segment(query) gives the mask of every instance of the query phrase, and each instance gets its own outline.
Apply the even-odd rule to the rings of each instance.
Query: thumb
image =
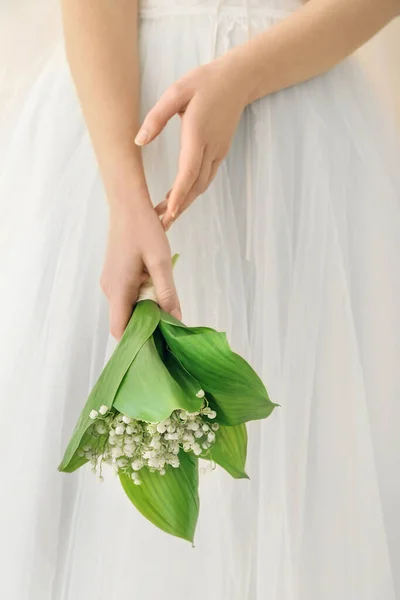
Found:
[[[135,144],[141,146],[149,143],[158,136],[173,116],[183,111],[189,100],[189,96],[187,91],[180,91],[180,88],[175,84],[166,91],[152,109],[147,114],[135,138]]]
[[[161,308],[179,320],[182,318],[181,310],[179,300],[175,286],[172,270],[172,262],[170,259],[155,266],[150,270],[150,274],[154,287],[158,303]]]

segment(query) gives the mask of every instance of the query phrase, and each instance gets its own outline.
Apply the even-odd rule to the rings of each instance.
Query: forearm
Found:
[[[310,0],[302,8],[267,31],[255,37],[246,44],[231,51],[231,58],[243,67],[249,82],[249,102],[266,95],[309,79],[323,73],[341,61],[363,44],[382,28],[400,12],[400,0]]]
[[[140,150],[133,142],[139,126],[139,67],[137,43],[137,0],[61,0],[67,56],[96,154],[109,200],[124,200],[126,196],[132,196],[132,191],[146,187],[142,164]]]

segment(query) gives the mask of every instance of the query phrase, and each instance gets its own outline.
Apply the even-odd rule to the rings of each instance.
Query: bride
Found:
[[[0,516],[1,597],[13,600],[159,600],[266,600],[395,600],[400,598],[400,478],[400,402],[400,181],[396,141],[357,65],[348,56],[400,13],[400,0],[276,0],[62,0],[65,45],[56,46],[0,137],[0,210],[1,337],[0,352],[1,493]],[[187,323],[225,329],[233,347],[251,361],[280,407],[268,421],[250,426],[249,482],[233,482],[220,471],[204,475],[201,485],[202,508],[195,549],[155,529],[133,509],[110,474],[102,486],[86,471],[66,478],[55,471],[81,406],[131,315],[141,283],[148,273],[153,279],[159,305]],[[173,277],[170,251],[182,255]]]

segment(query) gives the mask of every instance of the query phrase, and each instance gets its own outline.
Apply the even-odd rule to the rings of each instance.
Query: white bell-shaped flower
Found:
[[[131,464],[132,468],[134,471],[138,471],[143,468],[144,464],[144,462],[141,458],[134,460]]]
[[[118,447],[115,447],[111,449],[111,454],[113,458],[117,459],[123,456],[123,451],[122,449]]]
[[[170,465],[174,468],[179,468],[180,466],[180,462],[178,457],[176,456],[175,456],[168,461]]]
[[[104,423],[100,422],[95,425],[95,430],[98,434],[102,435],[106,433],[107,433],[107,428]]]
[[[198,443],[194,443],[196,444],[193,444],[192,449],[193,453],[197,456],[198,456],[202,453],[202,449],[200,445]]]

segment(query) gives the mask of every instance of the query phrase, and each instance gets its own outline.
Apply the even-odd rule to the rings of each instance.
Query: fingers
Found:
[[[164,212],[162,222],[165,229],[168,230],[176,218],[193,203],[195,199],[207,189],[207,184],[209,179],[212,166],[212,163],[205,154],[198,176],[196,180],[184,198],[182,203],[178,209],[171,208],[170,204],[171,202],[171,196],[167,203],[167,208]]]
[[[203,162],[204,149],[194,132],[188,132],[182,131],[182,140],[178,172],[174,183],[172,187],[167,206],[166,214],[164,215],[163,224],[172,222],[180,211],[185,202],[187,196],[193,186],[199,177]]]
[[[162,201],[157,205],[155,207],[156,212],[159,217],[162,217],[166,211],[168,206],[168,201],[171,193],[171,189],[167,194],[164,200]]]
[[[222,161],[220,160],[214,160],[212,163],[210,171],[208,180],[206,185],[206,189],[209,187],[216,176],[217,173]]]
[[[180,210],[183,205],[188,194],[199,176],[203,161],[204,148],[199,147],[195,139],[189,139],[182,146],[178,173],[172,188],[168,203],[168,207],[167,211],[169,218],[173,220]]]
[[[118,340],[121,338],[129,321],[138,296],[138,291],[143,279],[148,278],[148,274],[142,272],[142,262],[139,257],[133,261],[129,261],[129,267],[116,268],[115,260],[111,261],[109,256],[104,267],[100,283],[102,289],[109,302],[109,326],[111,335]]]
[[[166,231],[169,229],[176,218],[193,203],[196,198],[207,190],[218,172],[218,169],[222,161],[219,159],[212,160],[212,154],[205,150],[202,165],[198,177],[186,197],[182,205],[176,212],[174,211],[175,216],[172,218],[172,211],[169,205],[169,199],[171,195],[171,191],[169,191],[165,199],[156,206],[155,209],[159,217],[162,217],[162,223]]]
[[[172,262],[169,256],[167,259],[158,262],[158,263],[148,267],[149,273],[152,279],[156,294],[157,301],[161,308],[179,320],[182,318],[180,305],[175,286],[172,269]]]
[[[208,182],[212,166],[212,161],[205,156],[202,167],[197,180],[192,187],[186,198],[183,208],[185,211],[194,201],[194,200],[206,190],[208,186]]]
[[[110,305],[109,313],[110,327],[110,333],[115,339],[119,341],[123,334],[130,319],[137,296],[137,291],[135,297],[124,295],[116,294],[109,299]]]
[[[177,83],[172,86],[162,95],[160,99],[148,113],[143,122],[135,139],[135,143],[140,146],[148,144],[158,136],[172,117],[176,114],[181,113],[185,108],[190,98],[189,91]]]
[[[159,217],[163,216],[167,209],[168,205],[168,199],[166,198],[155,207],[156,212]]]

